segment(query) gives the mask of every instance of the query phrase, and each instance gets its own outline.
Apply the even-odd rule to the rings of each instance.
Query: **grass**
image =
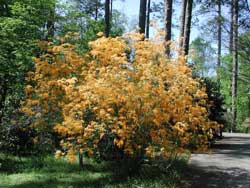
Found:
[[[72,164],[63,159],[56,160],[52,156],[48,156],[42,160],[35,158],[28,157],[20,159],[12,156],[8,157],[4,157],[0,154],[0,188],[141,188],[145,187],[150,188],[171,188],[182,187],[180,183],[181,177],[181,171],[186,164],[186,160],[179,160],[170,168],[164,174],[158,167],[147,165],[143,166],[140,171],[132,175],[126,172],[126,168],[110,163],[105,162],[101,163],[95,163],[87,159],[84,169],[80,169],[77,163]]]

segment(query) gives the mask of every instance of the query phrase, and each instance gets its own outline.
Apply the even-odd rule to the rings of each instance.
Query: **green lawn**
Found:
[[[114,188],[118,187],[125,188],[141,188],[145,187],[150,188],[170,188],[181,187],[180,181],[181,177],[179,166],[186,165],[183,161],[176,163],[178,167],[171,167],[166,173],[162,173],[157,167],[148,166],[144,166],[140,171],[133,175],[129,174],[124,168],[106,163],[96,163],[89,161],[85,161],[86,164],[84,169],[80,169],[77,164],[71,164],[64,160],[63,159],[57,160],[52,157],[47,157],[42,161],[38,160],[35,158],[22,158],[21,162],[17,157],[12,157],[7,158],[0,160],[1,165],[0,172],[0,188],[91,188]]]

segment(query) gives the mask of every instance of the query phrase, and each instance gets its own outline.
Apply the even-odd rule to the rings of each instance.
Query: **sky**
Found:
[[[139,10],[140,0],[126,0],[123,2],[119,0],[115,1],[114,2],[113,7],[119,11],[124,13],[128,19],[128,23],[129,23],[133,20],[136,20],[138,24],[139,14]],[[175,11],[173,15],[173,20],[172,18],[173,25],[175,25],[179,26],[179,24],[180,10],[178,10],[175,6]],[[190,37],[190,41],[192,42],[195,38],[199,36],[199,31],[198,27],[192,27]],[[179,29],[175,27],[172,27],[172,30],[173,36],[172,40],[177,40],[179,37]],[[207,74],[211,76],[215,74],[215,72],[213,68],[211,68]],[[151,0],[151,2],[159,2],[164,0]],[[154,30],[152,29],[150,29],[150,35],[154,34]],[[162,22],[160,26],[164,27]],[[209,62],[213,64],[216,62]],[[199,20],[202,21],[202,18]],[[213,61],[212,59],[211,57],[211,61]],[[178,6],[181,7],[181,6],[182,5]]]
[[[124,13],[128,19],[128,23],[130,23],[133,19],[133,21],[138,23],[139,17],[139,10],[140,0],[127,0],[123,1],[119,0],[115,0],[113,5],[114,9],[116,9],[120,12]],[[208,37],[201,33],[200,24],[201,23],[208,19],[208,18],[207,14],[204,18],[204,15],[203,17],[199,16],[199,20],[196,24],[192,26],[190,37],[190,42],[191,42],[196,38],[201,35],[204,38]],[[176,7],[173,8],[175,8],[174,19],[172,20],[173,24],[178,26],[179,24],[180,10],[176,9]],[[174,33],[172,40],[174,40],[178,39],[179,33],[179,29],[174,27],[173,29],[172,27],[172,33]],[[210,38],[212,47],[217,48],[217,44],[216,40],[211,40],[211,38]],[[211,69],[208,74],[213,75],[215,74],[215,70]],[[163,2],[163,0],[151,0],[151,5],[152,3],[153,2]],[[228,50],[225,48],[222,49],[222,54],[227,53]],[[226,15],[228,11],[228,9],[223,8],[224,15]],[[150,34],[151,36],[154,32],[151,28],[150,30]],[[213,61],[211,56],[211,63],[215,64],[214,59]],[[250,0],[247,0],[249,7],[250,5]],[[163,26],[163,22],[161,25]],[[210,37],[212,36],[212,32],[211,35]]]
[[[128,19],[128,23],[133,22],[131,21],[137,20],[138,22],[139,16],[139,12],[140,0],[124,0],[126,1],[116,0],[118,1],[114,1],[113,7],[119,11],[124,13],[127,17]],[[198,31],[196,28],[193,28],[192,32],[191,30],[191,41],[199,35]],[[173,34],[174,32],[174,39],[178,38],[179,34],[179,30],[174,28],[172,32]],[[151,0],[151,4],[152,6],[152,2],[158,3],[156,2],[161,2],[164,0]],[[178,16],[180,14],[179,10],[176,10],[176,13],[174,13]],[[151,34],[155,32],[151,29],[150,32]],[[179,25],[179,23],[174,23],[175,25]]]
[[[123,12],[128,18],[128,23],[129,23],[134,20],[134,21],[137,20],[138,22],[139,16],[138,17],[139,12],[139,8],[140,0],[117,0],[115,1],[114,2],[113,7],[121,12]],[[196,27],[192,27],[191,34],[191,41],[193,40],[201,34],[199,31],[200,31],[199,27],[195,26]],[[179,25],[178,19],[180,15],[180,10],[176,9],[175,12],[177,20],[176,19],[174,20],[173,21],[175,25]],[[179,29],[173,28],[172,34],[173,32],[174,34],[174,40],[178,38],[179,34]],[[151,0],[151,5],[152,3],[153,2],[163,2],[163,0]],[[206,17],[201,17],[198,19],[200,19],[198,24],[202,22],[202,20],[206,19]],[[250,0],[247,0],[247,1],[250,7]],[[152,35],[153,32],[151,28],[151,30],[150,29]],[[226,11],[228,10],[223,10]]]
[[[120,11],[125,13],[128,17],[132,17],[134,15],[138,16],[139,8],[139,6],[140,0],[125,0],[125,2],[123,2],[119,0],[115,1],[114,2],[114,8]]]

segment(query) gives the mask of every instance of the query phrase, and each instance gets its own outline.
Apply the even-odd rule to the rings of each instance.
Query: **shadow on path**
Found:
[[[185,174],[187,179],[184,186],[187,188],[238,188],[250,188],[250,172],[246,170],[243,170],[239,168],[235,168],[221,169],[215,166],[211,166],[210,165],[209,170],[203,170],[196,168],[193,165],[192,168],[188,169],[189,172]]]
[[[225,134],[225,138],[216,143],[213,148],[211,154],[193,154],[189,162],[189,166],[185,173],[185,180],[184,180],[186,188],[250,188],[250,135],[246,134]]]

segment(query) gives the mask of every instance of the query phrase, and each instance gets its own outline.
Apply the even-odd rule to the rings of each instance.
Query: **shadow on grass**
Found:
[[[0,188],[119,188],[144,187],[173,188],[178,186],[172,186],[178,184],[175,179],[171,176],[160,174],[153,176],[155,177],[143,176],[133,176],[129,178],[125,177],[114,178],[114,176],[110,175],[102,175],[95,178],[86,176],[85,178],[83,174],[78,177],[70,176],[64,180],[64,176],[57,176],[48,178],[39,179],[35,179],[30,181],[16,182],[8,185],[0,186]]]
[[[43,160],[43,166],[39,168],[35,167],[31,158],[24,161],[23,168],[13,173],[8,170],[6,176],[2,177],[4,181],[3,187],[0,184],[0,188],[64,188],[83,188],[91,187],[95,188],[104,187],[109,187],[113,188],[120,187],[160,187],[173,187],[180,182],[180,172],[182,167],[186,165],[186,160],[178,160],[173,163],[171,167],[164,169],[164,165],[168,166],[162,162],[161,167],[150,164],[151,165],[142,165],[140,169],[132,168],[125,164],[114,162],[109,162],[95,163],[91,161],[86,161],[83,169],[79,168],[78,164],[72,164],[68,163],[64,160],[56,160],[50,157]],[[22,179],[20,182],[19,175]],[[20,165],[18,162],[16,165]]]
[[[0,173],[2,172],[6,173],[10,173],[19,172],[20,168],[23,164],[24,163],[20,160],[13,159],[9,158],[1,158],[0,156]]]
[[[173,171],[167,173],[163,173],[154,168],[147,169],[150,173],[145,172],[132,175],[127,174],[123,176],[121,175],[125,173],[116,169],[112,172],[104,171],[101,173],[87,172],[85,169],[80,172],[70,173],[38,173],[31,174],[31,178],[24,179],[26,175],[24,173],[22,178],[23,180],[19,182],[18,177],[9,179],[9,182],[5,182],[0,188],[62,188],[115,188],[146,187],[157,187],[162,188],[170,187],[172,188],[177,186],[172,186],[178,184],[179,178],[178,173],[173,173]]]
[[[35,181],[30,181],[24,182],[20,184],[18,183],[14,185],[10,185],[2,187],[0,186],[2,188],[87,188],[89,187],[94,188],[98,188],[102,187],[106,184],[112,185],[110,184],[116,182],[110,182],[110,180],[106,177],[101,177],[94,179],[90,179],[86,180],[86,179],[73,178],[72,177],[70,181],[65,181],[62,179],[55,177],[51,177],[49,178],[44,178],[43,180]]]
[[[40,157],[34,156],[36,157],[23,157],[19,158],[14,156],[1,154],[0,157],[0,173],[11,174],[16,173],[20,173],[32,171],[47,172],[53,173],[56,172],[60,172],[69,173],[81,171],[83,169],[80,169],[78,164],[74,163],[69,163],[64,159],[56,159],[52,156]],[[95,170],[98,171],[98,169]]]

